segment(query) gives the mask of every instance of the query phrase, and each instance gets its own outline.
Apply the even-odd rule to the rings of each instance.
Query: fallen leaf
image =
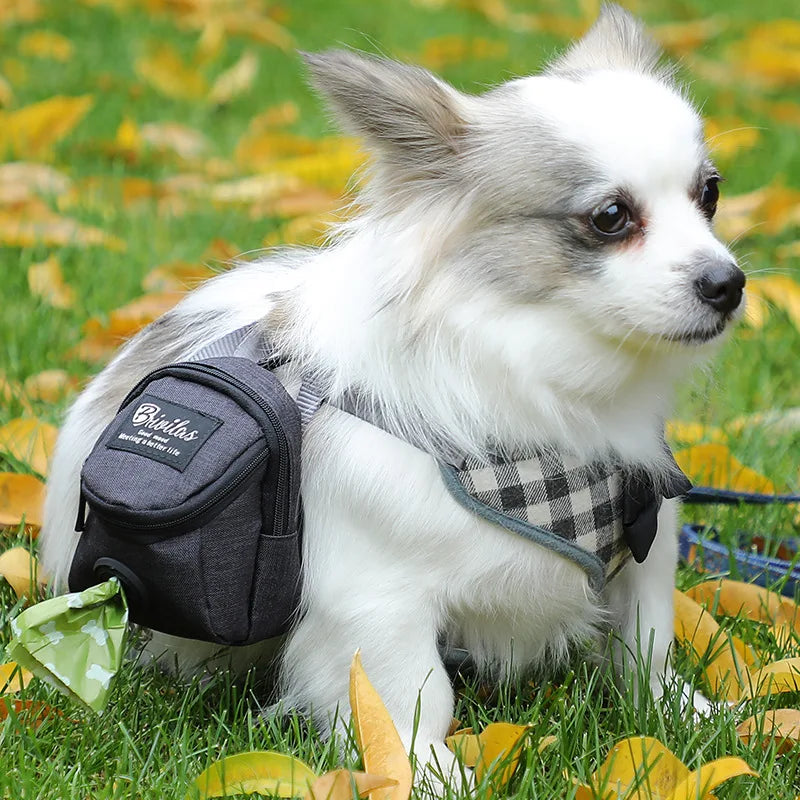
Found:
[[[498,59],[505,58],[508,54],[508,44],[503,41],[492,41],[481,37],[467,38],[455,34],[426,39],[419,55],[413,58],[414,61],[421,63],[433,69],[439,70],[449,65],[482,59]]]
[[[19,599],[37,597],[39,589],[45,585],[44,579],[38,568],[37,561],[25,547],[14,547],[0,554],[0,574],[11,586]]]
[[[775,487],[772,481],[741,463],[732,455],[727,446],[717,443],[705,443],[678,450],[674,454],[678,464],[694,483],[711,486],[715,488],[737,491],[770,494],[775,494]]]
[[[0,698],[0,721],[5,720],[9,715],[11,709],[21,722],[34,728],[38,728],[46,719],[52,716],[63,716],[61,711],[40,701],[12,699],[8,698]]]
[[[299,108],[294,101],[285,101],[265,110],[252,119],[248,126],[248,132],[253,135],[271,128],[286,126],[296,122],[299,117]]]
[[[786,692],[795,692],[800,691],[800,656],[776,661],[763,666],[757,670],[751,671],[750,682],[746,689],[746,696],[761,696]]]
[[[479,782],[487,775],[492,774],[492,785],[497,788],[505,786],[511,778],[519,762],[522,740],[529,730],[529,726],[516,725],[502,722],[489,724],[479,735],[480,743],[480,752],[475,768],[475,776]],[[491,785],[486,791],[487,797],[491,797],[494,793]],[[498,775],[496,770],[503,768]]]
[[[718,16],[704,19],[696,19],[685,22],[669,23],[651,26],[651,33],[664,48],[677,55],[687,55],[720,33],[726,21]]]
[[[777,184],[772,184],[742,195],[723,197],[715,221],[715,226],[722,239],[738,240],[752,233],[776,234],[791,226],[800,224],[800,191]]]
[[[383,775],[396,781],[396,786],[371,792],[371,800],[406,800],[410,795],[412,784],[412,772],[409,759],[392,720],[379,695],[367,677],[361,661],[360,652],[355,652],[350,671],[349,698],[356,739],[366,772],[377,775]]]
[[[32,475],[2,472],[0,476],[0,526],[17,526],[21,524],[24,518],[26,525],[41,527],[43,516],[43,507],[45,487],[42,481]]]
[[[54,31],[38,30],[26,34],[21,37],[18,44],[18,50],[22,55],[53,59],[62,62],[68,61],[72,56],[74,48],[72,42],[64,36]]]
[[[257,201],[276,200],[284,192],[296,190],[300,187],[300,183],[295,177],[282,174],[266,174],[220,183],[213,187],[210,193],[210,197],[214,202],[222,204],[231,204],[252,203]]]
[[[53,146],[73,130],[93,106],[94,100],[92,96],[69,97],[58,95],[14,111],[0,111],[0,152],[11,153],[18,157],[39,159],[44,158],[51,154]]]
[[[29,684],[34,675],[28,670],[20,667],[14,662],[0,663],[0,697],[15,694],[21,691]]]
[[[273,231],[265,236],[262,243],[264,247],[274,247],[282,244],[305,245],[319,246],[324,243],[329,230],[334,223],[342,220],[339,216],[332,214],[313,214],[296,217],[283,224]]]
[[[800,740],[800,709],[776,709],[750,717],[737,726],[736,731],[740,739],[747,745],[755,741],[760,743],[766,750],[774,740],[778,753],[787,753],[798,747]]]
[[[252,751],[229,756],[213,763],[196,778],[192,785],[193,789],[187,793],[186,799],[224,797],[233,795],[259,793],[285,798],[305,796],[318,777],[303,761],[275,751]]]
[[[761,298],[767,307],[772,305],[785,311],[795,328],[800,332],[800,284],[787,275],[771,275],[748,282],[747,299],[748,304],[753,302],[754,298]],[[753,324],[751,320],[752,327],[760,327],[757,322]]]
[[[6,79],[3,75],[0,75],[0,107],[7,107],[13,104],[14,100],[14,93],[10,83]]]
[[[138,75],[158,92],[170,98],[182,100],[194,100],[202,98],[207,92],[208,88],[204,76],[194,67],[186,63],[172,46],[162,43],[151,46],[147,54],[136,60],[135,69]]]
[[[793,19],[773,19],[773,20],[749,27],[747,38],[733,47],[732,54],[732,63],[736,64],[741,75],[747,80],[757,79],[770,86],[796,86],[800,81],[800,21]]]
[[[319,151],[319,143],[309,138],[300,136],[289,132],[272,129],[252,131],[248,129],[238,142],[234,154],[235,161],[244,170],[256,171],[267,170],[273,162],[279,159],[294,156],[311,154]]]
[[[32,295],[39,298],[46,304],[58,309],[68,309],[74,305],[75,295],[73,288],[67,285],[64,281],[59,260],[53,255],[44,261],[29,266],[27,275],[29,288]]]
[[[676,589],[674,593],[674,603],[675,607],[674,628],[675,636],[681,644],[690,647],[697,662],[704,662],[705,676],[713,695],[730,700],[737,700],[743,691],[742,686],[746,684],[749,676],[747,664],[753,662],[754,658],[746,645],[735,637],[722,631],[711,615],[699,604]]]
[[[763,412],[758,412],[738,417],[728,423],[725,427],[738,434],[749,428],[762,427],[779,434],[792,434],[800,430],[800,406],[782,409],[776,409]]]
[[[456,755],[464,766],[471,768],[476,765],[480,756],[481,746],[481,741],[479,735],[473,734],[469,728],[469,732],[457,732],[445,738],[445,745]]]
[[[731,778],[744,775],[757,776],[756,772],[751,769],[747,763],[740,758],[734,757],[724,757],[704,765],[686,776],[670,795],[670,800],[695,800],[699,795],[704,798],[711,798],[710,792],[717,787]]]
[[[665,426],[665,436],[673,445],[692,445],[704,442],[727,442],[727,434],[720,428],[693,422],[687,422],[676,420],[669,420]]]
[[[104,333],[121,339],[130,337],[174,306],[183,296],[183,292],[171,291],[155,293],[150,293],[136,299],[110,312],[107,323],[95,317],[89,319],[84,325],[84,330],[88,335]]]
[[[226,42],[226,34],[224,26],[211,17],[206,23],[203,28],[195,48],[195,61],[200,64],[204,64],[209,63],[217,59],[224,50]]]
[[[47,209],[37,208],[35,214],[13,214],[0,209],[0,244],[17,247],[30,247],[38,244],[50,246],[101,246],[114,251],[124,251],[126,246],[122,240],[96,227],[82,225],[73,219],[55,214]]]
[[[705,118],[705,135],[710,148],[714,156],[721,159],[729,158],[745,150],[752,148],[758,143],[761,134],[758,128],[746,124],[744,120],[733,117],[726,117],[722,118]]]
[[[0,452],[5,452],[21,463],[27,464],[37,473],[46,476],[48,472],[50,460],[58,433],[55,427],[36,418],[17,418],[0,427]]]
[[[161,122],[142,125],[139,131],[142,140],[152,149],[163,152],[170,152],[185,160],[200,158],[210,149],[210,142],[200,131],[177,122]]]
[[[69,374],[65,369],[48,369],[28,377],[23,384],[23,390],[28,399],[41,402],[58,403],[78,388],[80,382],[76,377]]]
[[[147,273],[142,281],[142,288],[148,292],[183,292],[193,289],[205,281],[219,274],[219,270],[215,270],[206,265],[180,261],[175,261],[154,268]]]
[[[71,185],[70,180],[62,173],[48,165],[30,162],[11,162],[0,165],[0,205],[12,206],[26,203],[36,196],[45,197],[58,197],[66,193]]]
[[[247,92],[251,87],[257,74],[259,65],[257,56],[251,51],[246,51],[235,64],[218,76],[211,87],[208,98],[209,102],[216,105],[224,105],[231,102],[235,98]]]
[[[344,769],[340,769],[323,774],[310,786],[306,800],[352,800],[354,786],[359,797],[366,795],[376,790],[395,786],[397,782],[391,779],[362,772],[353,772]]]

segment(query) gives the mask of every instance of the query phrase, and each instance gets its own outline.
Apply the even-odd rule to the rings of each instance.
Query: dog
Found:
[[[41,542],[44,567],[63,588],[78,536],[73,532],[81,464],[131,386],[155,366],[189,358],[201,347],[244,325],[259,321],[290,359],[280,373],[292,392],[303,374],[314,373],[329,400],[309,423],[303,440],[304,569],[301,612],[279,654],[282,705],[312,714],[325,732],[348,703],[348,666],[357,649],[404,742],[425,763],[453,764],[443,742],[454,708],[454,692],[438,648],[442,638],[467,649],[481,670],[496,675],[560,663],[576,647],[614,630],[620,639],[617,660],[634,659],[640,636],[649,652],[649,685],[637,689],[660,694],[667,677],[677,556],[677,502],[664,501],[658,516],[658,534],[643,564],[629,561],[600,593],[577,563],[486,520],[455,501],[444,485],[439,465],[454,451],[476,459],[546,447],[589,462],[610,456],[659,480],[667,469],[662,433],[676,383],[707,356],[740,310],[745,276],[711,229],[721,178],[705,149],[702,122],[639,21],[617,6],[607,5],[589,32],[538,75],[511,80],[480,95],[463,94],[424,69],[343,50],[304,56],[313,82],[345,130],[362,138],[371,156],[370,172],[352,217],[335,230],[325,248],[288,250],[235,268],[200,287],[128,343],[77,399],[62,428],[52,463]],[[355,388],[384,418],[381,426],[341,409],[336,400]],[[171,640],[185,664],[201,663],[214,646]],[[235,652],[240,665],[255,662],[273,642]]]

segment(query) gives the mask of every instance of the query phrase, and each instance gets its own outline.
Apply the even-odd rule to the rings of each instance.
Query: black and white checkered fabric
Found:
[[[453,475],[464,490],[476,501],[494,513],[484,515],[502,524],[501,517],[511,518],[561,540],[567,548],[557,546],[553,548],[562,552],[576,546],[590,556],[594,556],[602,565],[606,581],[611,580],[624,565],[631,554],[623,536],[623,502],[624,480],[623,471],[611,465],[588,464],[570,456],[547,451],[519,460],[506,460],[489,463],[467,457],[461,469],[453,470]]]

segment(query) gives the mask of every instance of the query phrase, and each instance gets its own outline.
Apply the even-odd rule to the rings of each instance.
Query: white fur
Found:
[[[229,330],[260,318],[292,360],[285,380],[295,386],[300,371],[316,370],[333,396],[355,385],[430,453],[328,405],[317,414],[306,432],[303,451],[304,553],[303,615],[283,651],[281,682],[285,704],[312,711],[324,727],[347,708],[348,665],[356,649],[408,745],[418,694],[422,705],[415,749],[427,761],[431,748],[448,764],[441,744],[453,710],[452,690],[436,649],[440,632],[469,649],[482,665],[499,672],[554,662],[609,623],[633,649],[638,625],[646,639],[654,631],[652,689],[659,692],[672,632],[672,589],[676,559],[675,504],[665,504],[654,549],[643,565],[629,564],[601,598],[594,595],[579,567],[466,511],[449,497],[432,453],[443,440],[466,452],[483,453],[490,441],[511,449],[549,443],[590,458],[614,451],[627,462],[658,471],[661,458],[661,421],[669,413],[674,384],[708,349],[667,340],[670,334],[701,317],[688,264],[697,252],[727,255],[686,190],[704,157],[696,114],[675,89],[648,75],[602,68],[585,78],[548,75],[515,81],[507,91],[469,99],[440,84],[430,91],[450,93],[459,118],[482,142],[468,156],[452,155],[463,184],[446,186],[436,177],[400,174],[391,149],[406,145],[381,141],[381,127],[364,131],[378,158],[374,182],[362,199],[361,213],[325,249],[277,256],[221,275],[189,296],[165,322],[163,353],[149,355],[157,329],[132,342],[75,402],[62,430],[52,466],[42,538],[44,566],[62,587],[77,538],[73,532],[80,465],[126,390],[157,362],[182,359]],[[542,165],[530,164],[531,178],[490,183],[504,168],[495,148],[514,152],[515,141],[503,141],[504,118],[554,126],[564,144],[576,144],[603,177],[601,185],[579,190],[595,196],[625,184],[648,208],[648,225],[639,243],[603,250],[601,275],[573,275],[545,234],[529,247],[523,222],[510,229],[514,247],[483,257],[484,238],[494,236],[493,207],[522,208],[537,187]],[[521,296],[494,268],[506,258],[509,281],[532,286],[531,299]],[[196,645],[183,654],[195,663],[213,648]],[[396,181],[397,192],[385,192],[386,181]],[[243,655],[255,661],[258,647]]]

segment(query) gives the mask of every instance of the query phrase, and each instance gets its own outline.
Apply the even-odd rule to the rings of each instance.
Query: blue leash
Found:
[[[712,504],[735,505],[739,504],[766,505],[774,503],[787,504],[800,503],[800,494],[765,494],[741,492],[704,486],[698,486],[693,488],[682,497],[683,502],[689,504]]]

